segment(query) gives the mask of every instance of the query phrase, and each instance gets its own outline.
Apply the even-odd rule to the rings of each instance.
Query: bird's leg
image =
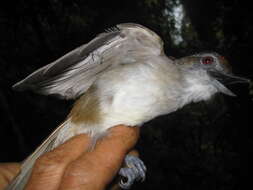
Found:
[[[136,156],[134,156],[129,154],[125,157],[125,161],[126,167],[121,168],[118,174],[127,179],[126,180],[125,182],[123,179],[119,182],[119,186],[124,189],[129,189],[135,181],[140,181],[138,180],[144,181],[145,179],[146,174],[145,174],[147,169],[142,160]]]

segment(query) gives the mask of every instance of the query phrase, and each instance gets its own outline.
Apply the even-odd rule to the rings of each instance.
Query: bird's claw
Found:
[[[125,162],[127,167],[123,168],[120,169],[119,174],[125,178],[126,178],[126,182],[122,179],[119,184],[120,187],[124,189],[129,189],[135,181],[144,181],[146,176],[146,167],[142,160],[135,156],[129,155],[128,154],[125,158]]]

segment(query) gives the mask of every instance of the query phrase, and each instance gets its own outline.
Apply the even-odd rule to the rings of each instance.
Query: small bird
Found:
[[[128,126],[140,126],[144,123],[158,116],[171,113],[192,102],[197,102],[210,99],[216,93],[220,92],[232,96],[236,96],[222,83],[249,82],[249,80],[232,74],[230,65],[224,57],[214,52],[197,54],[173,60],[165,55],[161,38],[151,30],[141,25],[130,23],[120,24],[100,34],[88,43],[77,48],[50,64],[39,69],[12,87],[17,90],[31,90],[46,95],[52,95],[64,99],[77,99],[71,111],[64,122],[52,133],[36,151],[23,162],[21,171],[7,189],[23,189],[29,176],[35,160],[44,153],[51,150],[77,134],[85,133],[90,135],[94,143],[105,135],[109,128],[121,124]],[[126,182],[120,181],[120,187],[129,188],[135,180],[145,179],[145,165],[139,158],[127,155],[125,161],[132,168],[121,168],[119,174],[127,178]]]

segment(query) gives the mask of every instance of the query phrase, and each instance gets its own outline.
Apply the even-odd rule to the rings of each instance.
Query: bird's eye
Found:
[[[203,59],[202,57],[201,63],[205,65],[209,65],[213,63],[214,61],[213,57],[204,57]]]

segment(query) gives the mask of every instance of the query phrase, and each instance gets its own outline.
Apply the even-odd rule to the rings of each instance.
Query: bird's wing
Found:
[[[163,43],[159,36],[152,31],[145,27],[137,24],[126,23],[124,24],[120,24],[106,32],[100,34],[88,43],[77,48],[55,61],[37,70],[21,81],[15,84],[13,88],[17,90],[24,90],[29,89],[42,94],[49,95],[55,95],[64,99],[72,99],[76,98],[86,91],[101,73],[111,67],[124,63],[124,64],[134,62],[137,57],[148,55],[158,56],[163,53]]]

